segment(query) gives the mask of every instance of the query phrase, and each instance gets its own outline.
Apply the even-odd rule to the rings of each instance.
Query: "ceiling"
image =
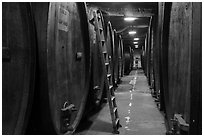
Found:
[[[157,6],[158,6],[156,2],[107,2],[91,2],[87,3],[87,5],[92,7],[96,7],[102,11],[103,11],[104,15],[104,17],[111,21],[112,25],[113,28],[116,29],[117,33],[121,34],[122,37],[124,41],[124,46],[130,46],[134,48],[133,39],[135,37],[139,38],[138,43],[139,49],[143,44],[144,46],[144,40],[147,33],[151,17],[155,15],[157,11]],[[137,19],[131,22],[124,21],[124,17],[127,17],[125,16],[129,17],[129,16],[137,18]],[[127,33],[131,30],[135,30],[137,32],[134,36]]]

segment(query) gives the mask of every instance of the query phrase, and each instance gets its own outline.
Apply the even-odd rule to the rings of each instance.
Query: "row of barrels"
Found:
[[[201,32],[201,20],[202,4],[189,2],[176,3],[159,3],[158,8],[158,15],[153,17],[151,21],[151,25],[149,28],[149,32],[146,38],[146,48],[143,49],[142,60],[142,64],[143,66],[150,85],[152,89],[152,93],[158,103],[159,109],[165,112],[165,117],[167,120],[168,130],[167,134],[202,134],[202,83],[201,85],[202,77],[202,58],[201,47],[202,43]]]
[[[113,29],[110,22],[104,19],[101,11],[90,7],[87,7],[85,3],[6,3],[2,3],[2,80],[2,134],[72,134],[76,129],[85,112],[91,108],[100,106],[102,100],[106,95],[105,83],[107,82],[110,76],[109,83],[116,87],[124,73],[123,44],[122,38]]]
[[[125,59],[124,64],[125,62],[124,67],[124,74],[128,75],[133,69],[134,56],[134,52],[132,48],[130,46],[126,46],[124,49],[124,61]]]

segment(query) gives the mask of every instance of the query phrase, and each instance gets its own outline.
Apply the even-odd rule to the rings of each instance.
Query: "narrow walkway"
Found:
[[[138,70],[136,71],[132,71],[129,75],[122,78],[122,82],[117,89],[115,93],[117,101],[119,117],[120,117],[120,122],[122,126],[119,130],[121,135],[165,135],[166,131],[164,119],[162,115],[158,109],[150,93],[149,87],[145,76],[142,70]],[[112,126],[110,113],[108,104],[105,104],[103,108],[96,114],[88,119],[83,121],[81,125],[75,134],[88,135],[112,135]]]
[[[166,131],[165,125],[164,118],[158,109],[151,95],[151,92],[148,85],[147,80],[142,70],[138,70],[136,71],[132,71],[130,75],[123,78],[122,80],[124,81],[118,88],[116,93],[117,103],[119,111],[120,120],[123,127],[119,130],[121,134],[125,135],[129,134],[140,135],[165,135]]]

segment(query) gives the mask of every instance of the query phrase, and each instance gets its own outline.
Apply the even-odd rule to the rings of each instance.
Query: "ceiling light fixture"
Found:
[[[139,38],[134,38],[134,40],[139,40]]]
[[[135,45],[135,48],[138,48],[138,45]]]
[[[138,18],[130,17],[125,17],[124,20],[127,21],[133,21],[137,19]]]
[[[138,42],[133,42],[134,44],[138,44]]]
[[[129,31],[129,34],[132,35],[136,34],[136,31]]]

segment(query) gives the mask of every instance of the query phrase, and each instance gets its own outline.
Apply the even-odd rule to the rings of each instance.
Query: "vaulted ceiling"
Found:
[[[150,18],[156,14],[157,10],[157,3],[155,2],[107,2],[94,2],[92,3],[87,3],[89,7],[90,6],[99,8],[104,14],[104,16],[110,20],[114,29],[116,29],[117,33],[121,34],[122,37],[124,41],[124,45],[127,46],[135,47],[133,43],[133,39],[135,38],[139,38],[139,40],[137,40],[139,48],[144,44],[144,40],[147,33],[150,21]],[[123,17],[134,17],[137,19],[136,20],[129,22],[125,21]],[[136,35],[131,35],[127,32],[131,31],[132,30],[136,31]]]

